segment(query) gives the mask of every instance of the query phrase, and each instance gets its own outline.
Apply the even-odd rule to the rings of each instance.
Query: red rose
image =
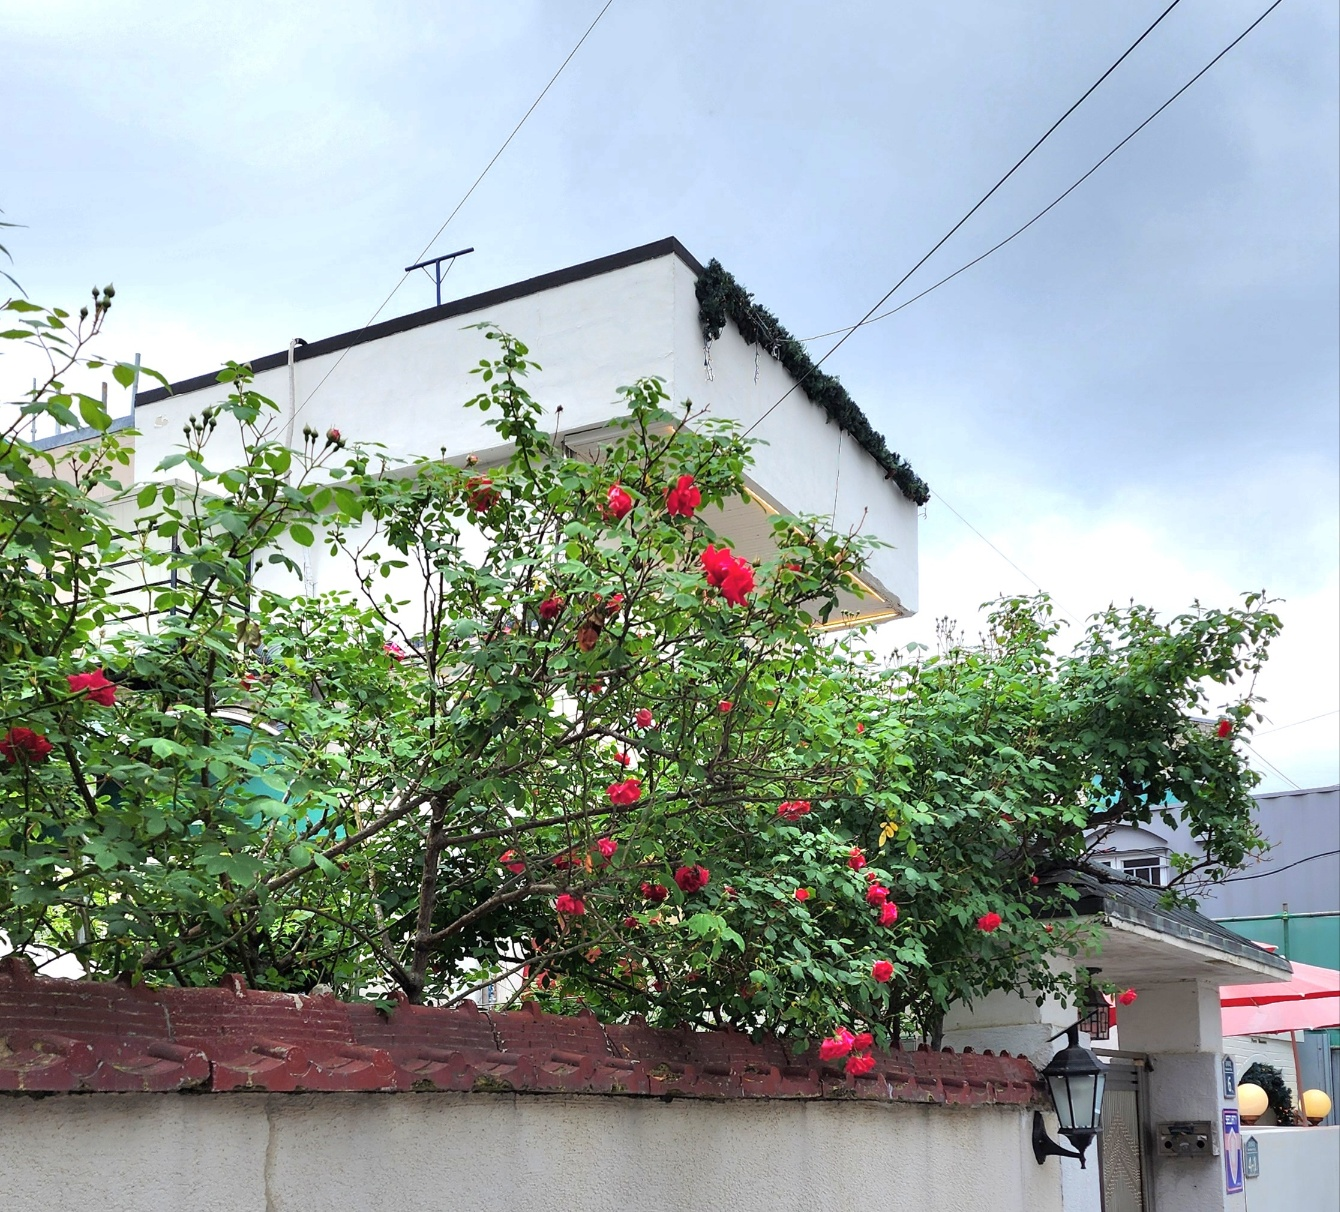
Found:
[[[654,903],[662,903],[669,895],[668,889],[664,884],[652,883],[644,881],[640,886],[640,890],[643,896]]]
[[[634,718],[634,723],[637,728],[644,729],[651,727],[654,721],[652,713],[649,709],[641,708],[636,711]]]
[[[1219,738],[1227,738],[1231,733],[1233,729],[1233,725],[1232,721],[1226,718],[1221,718],[1218,722],[1216,729],[1216,733]]]
[[[863,869],[866,865],[867,861],[863,853],[859,847],[852,847],[849,853],[847,864],[851,870],[856,871]]]
[[[746,595],[755,590],[755,580],[752,566],[746,561],[740,558],[720,586],[722,595],[731,605],[740,606],[747,605]]]
[[[880,908],[879,924],[886,927],[894,924],[898,919],[899,913],[898,906],[891,901],[886,901]]]
[[[794,893],[794,898],[800,902],[804,902],[811,898],[812,893],[806,888],[802,887],[796,889]]]
[[[787,801],[780,804],[777,810],[777,815],[785,820],[794,822],[811,812],[811,803],[807,800],[799,800],[795,801]]]
[[[872,976],[875,981],[879,983],[886,983],[891,980],[894,972],[894,966],[890,961],[884,960],[879,960],[874,963],[872,967]]]
[[[327,444],[338,445],[341,441],[342,436],[339,429],[332,427],[327,430],[326,435]]]
[[[492,487],[492,481],[487,477],[471,477],[466,484],[467,501],[471,509],[478,513],[486,512],[494,506],[499,499],[499,492]]]
[[[877,907],[882,906],[890,895],[889,889],[876,882],[869,884],[866,895],[866,899],[869,904]]]
[[[733,708],[733,702],[729,700],[723,700],[719,702],[718,707],[719,712],[723,714],[727,714],[731,712]]]
[[[28,763],[36,764],[45,760],[54,747],[46,738],[25,727],[11,727],[0,740],[0,754],[11,764],[18,763],[21,757]]]
[[[1133,988],[1128,988],[1117,996],[1116,1001],[1123,1006],[1128,1006],[1137,1000],[1138,994]]]
[[[640,927],[640,922],[637,917],[630,915],[623,919],[623,926],[627,929],[635,929]]]
[[[558,896],[555,903],[555,908],[558,913],[567,915],[576,916],[584,915],[586,911],[584,900],[579,896],[574,896],[564,892]]]
[[[866,1052],[865,1054],[852,1056],[846,1061],[845,1070],[849,1077],[855,1077],[863,1075],[871,1071],[875,1066],[875,1059]]]
[[[858,722],[855,729],[858,734],[864,733],[865,727],[863,722]]]
[[[611,784],[607,789],[607,794],[612,804],[623,806],[631,805],[639,800],[641,795],[640,781],[634,777],[624,781]]]
[[[538,611],[540,618],[545,621],[551,621],[557,617],[563,609],[564,601],[562,597],[552,594],[539,604]]]
[[[609,598],[605,605],[605,609],[608,614],[614,614],[620,609],[625,599],[623,593],[616,593]]]
[[[745,595],[755,589],[753,568],[746,559],[734,556],[729,548],[717,549],[709,544],[699,556],[708,584],[720,590],[723,596],[733,605],[745,605]]]
[[[980,930],[985,933],[990,933],[999,928],[1003,920],[999,914],[993,911],[985,914],[977,919],[977,925]]]
[[[631,764],[632,760],[631,754],[626,751],[616,751],[613,755],[614,759],[620,764],[627,768]]]
[[[607,860],[613,857],[618,848],[618,844],[616,840],[611,838],[600,838],[597,843],[597,848],[600,854]]]
[[[729,548],[717,549],[709,543],[699,557],[707,581],[713,588],[720,588],[734,559]]]
[[[509,849],[499,857],[498,862],[514,874],[520,874],[524,872],[526,868],[526,864],[518,858],[514,850]]]
[[[113,706],[115,699],[115,685],[107,681],[102,669],[90,673],[66,675],[71,692],[85,691],[84,697],[96,704],[104,706]]]
[[[1039,885],[1039,877],[1032,873],[1029,878],[1030,885],[1035,886]]]
[[[603,511],[609,518],[615,521],[621,520],[633,507],[633,501],[630,495],[617,482],[609,487]]]
[[[851,1051],[856,1037],[847,1028],[839,1028],[833,1037],[827,1038],[821,1042],[819,1052],[821,1060],[826,1061],[836,1060],[848,1055]]]
[[[688,474],[679,476],[677,484],[666,489],[666,510],[672,516],[679,516],[690,518],[701,503],[701,492],[694,485],[694,477]]]
[[[709,883],[710,873],[708,869],[700,866],[681,866],[674,872],[674,879],[679,888],[686,894],[690,895],[699,891]]]
[[[863,1051],[871,1047],[874,1041],[873,1035],[868,1032],[863,1032],[855,1035],[852,1042],[853,1046],[853,1050],[858,1052]]]

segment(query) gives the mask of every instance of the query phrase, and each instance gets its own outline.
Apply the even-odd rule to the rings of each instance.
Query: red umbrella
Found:
[[[1220,987],[1223,1035],[1228,1036],[1267,1034],[1309,1029],[1340,1027],[1340,971],[1292,961],[1293,976],[1289,981]]]

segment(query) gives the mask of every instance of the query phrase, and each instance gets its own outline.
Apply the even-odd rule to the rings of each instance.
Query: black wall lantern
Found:
[[[1102,1130],[1102,1105],[1107,1067],[1091,1052],[1078,1043],[1079,1025],[1075,1024],[1064,1031],[1068,1038],[1068,1045],[1056,1054],[1042,1071],[1059,1123],[1059,1130],[1075,1147],[1074,1151],[1063,1148],[1047,1135],[1041,1113],[1035,1110],[1032,1135],[1035,1157],[1041,1165],[1049,1155],[1076,1158],[1085,1167],[1085,1151],[1095,1135]]]

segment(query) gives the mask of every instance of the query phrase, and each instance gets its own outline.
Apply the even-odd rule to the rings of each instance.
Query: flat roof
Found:
[[[422,310],[305,344],[294,351],[295,361],[304,361],[413,329],[670,255],[676,256],[698,276],[703,272],[703,265],[674,237],[667,237],[657,241]],[[216,386],[218,371],[174,382],[167,388],[160,387],[138,393],[136,406],[151,404],[176,395]],[[246,361],[258,373],[286,365],[289,355],[286,349]]]

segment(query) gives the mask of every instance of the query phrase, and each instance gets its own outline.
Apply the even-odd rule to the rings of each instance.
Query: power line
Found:
[[[1296,790],[1302,790],[1302,786],[1291,778],[1257,751],[1248,741],[1240,738],[1243,745],[1253,753],[1262,763]]]
[[[1120,65],[1178,5],[1182,0],[1173,0],[1145,30],[1047,130],[1029,149],[937,242],[934,246],[915,263],[873,307],[832,346],[821,358],[745,431],[745,437],[755,428],[849,339],[854,332],[868,322],[871,316],[983,206],[1046,141],[1104,82]]]
[[[604,5],[501,145],[422,250],[413,260],[421,261],[469,199],[554,84],[611,6],[615,0],[607,0]],[[344,350],[319,382],[294,411],[294,415],[309,403],[342,362],[352,346]],[[369,327],[393,299],[408,276],[406,272],[362,327]]]
[[[1044,587],[971,523],[948,502],[937,489],[935,500],[949,510],[955,517],[1041,593],[1047,593]],[[1057,608],[1076,625],[1080,625],[1080,620],[1057,601]]]
[[[1260,731],[1254,734],[1257,740],[1261,737],[1330,717],[1340,713],[1340,709],[1335,709],[1330,711],[1284,725]]]
[[[1276,0],[1256,20],[1223,49],[1208,63],[1062,193],[1018,229],[983,253],[896,307],[861,322],[873,323],[896,314],[976,265],[1010,243],[1040,220],[1081,185],[1213,67],[1264,20],[1283,0]],[[859,324],[848,328],[840,328],[801,339],[807,342],[855,330]]]
[[[1332,850],[1308,856],[1285,865],[1256,873],[1245,875],[1232,876],[1218,882],[1225,883],[1240,882],[1277,875],[1293,867],[1322,858],[1327,858],[1340,855],[1340,850]]]

